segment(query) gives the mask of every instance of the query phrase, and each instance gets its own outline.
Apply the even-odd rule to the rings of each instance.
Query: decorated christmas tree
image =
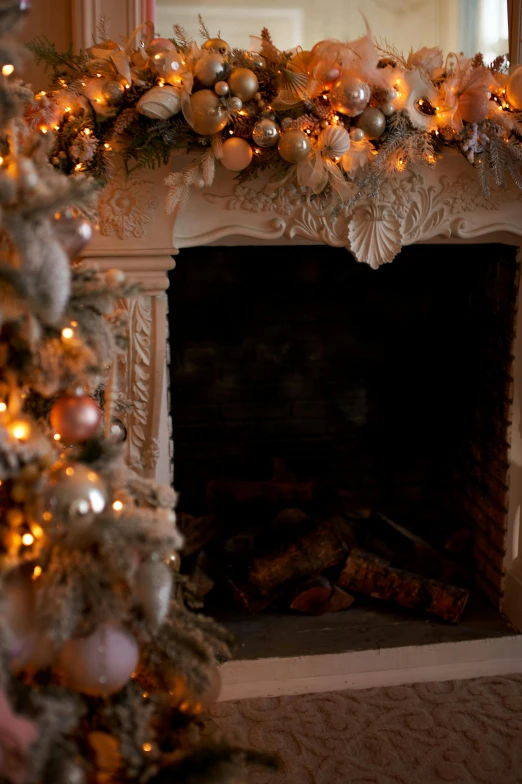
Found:
[[[220,686],[216,658],[228,656],[228,635],[210,620],[189,610],[190,590],[177,569],[181,539],[175,527],[175,491],[140,477],[126,467],[121,453],[125,432],[119,417],[114,358],[124,347],[125,325],[115,306],[118,300],[136,293],[117,269],[104,274],[76,260],[92,229],[84,216],[93,197],[93,186],[80,171],[67,177],[49,163],[50,134],[32,130],[24,117],[33,95],[19,78],[24,51],[11,39],[22,14],[19,0],[0,0],[0,214],[1,246],[0,275],[0,781],[15,784],[81,784],[89,782],[166,782],[241,781],[248,753],[227,747],[203,717],[205,708],[215,699]]]

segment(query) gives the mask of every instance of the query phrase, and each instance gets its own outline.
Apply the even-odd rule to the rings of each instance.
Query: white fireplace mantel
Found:
[[[354,263],[353,255],[375,267],[392,260],[404,245],[458,243],[465,254],[470,243],[500,242],[522,248],[522,192],[513,186],[503,190],[493,187],[490,201],[484,198],[474,170],[459,155],[450,153],[434,168],[423,167],[397,176],[385,184],[377,199],[360,199],[350,211],[342,210],[334,220],[329,217],[328,205],[316,202],[294,188],[285,191],[267,190],[269,175],[240,186],[232,174],[219,166],[214,186],[192,191],[186,210],[180,215],[168,217],[163,206],[167,190],[163,180],[171,169],[180,170],[195,156],[176,153],[169,166],[157,171],[141,170],[126,178],[121,171],[107,184],[100,201],[100,227],[85,256],[105,268],[118,267],[143,286],[143,293],[128,304],[130,350],[120,369],[120,393],[134,404],[128,419],[128,456],[132,466],[147,474],[168,482],[172,455],[169,433],[166,368],[167,348],[167,300],[168,274],[175,266],[173,257],[183,248],[201,245],[293,245],[315,243],[347,248],[346,264]],[[522,629],[522,547],[519,541],[519,522],[522,499],[522,307],[519,307],[515,353],[515,389],[511,453],[511,480],[504,611],[516,628]],[[490,659],[485,647],[479,649],[478,661],[469,670],[466,655],[460,663],[462,671],[478,674],[522,670],[522,636],[515,636]],[[228,695],[279,693],[280,686],[266,687],[266,670],[255,676],[263,684],[246,693],[241,685],[229,687]],[[421,679],[437,678],[437,667],[428,656]],[[229,676],[239,684],[245,682],[244,661],[226,666],[240,668]],[[373,684],[364,676],[360,685]],[[490,663],[485,667],[481,651]],[[441,673],[451,673],[445,664]],[[333,678],[333,688],[342,681]]]

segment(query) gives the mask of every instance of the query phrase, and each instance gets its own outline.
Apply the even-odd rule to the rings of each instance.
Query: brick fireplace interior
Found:
[[[411,532],[414,551],[417,536],[456,567],[448,582],[467,586],[500,607],[508,496],[508,454],[513,387],[512,358],[518,288],[518,268],[513,247],[490,245],[423,245],[405,248],[392,264],[375,271],[357,262],[344,250],[321,246],[203,247],[183,250],[176,260],[169,291],[171,366],[170,404],[173,423],[175,484],[180,495],[179,510],[185,525],[204,519],[186,563],[189,571],[204,562],[206,572],[224,574],[238,555],[243,565],[283,535],[273,519],[287,507],[302,509],[305,531],[312,518],[346,513],[367,551],[375,537],[366,535],[377,519],[399,524],[398,538],[403,540],[401,529]],[[238,497],[245,489],[271,484],[311,489],[311,499]],[[289,540],[303,535],[295,511],[282,539]],[[214,601],[228,603],[232,594],[220,587],[219,578]]]

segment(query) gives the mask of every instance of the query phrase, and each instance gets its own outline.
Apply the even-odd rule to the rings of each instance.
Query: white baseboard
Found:
[[[221,668],[223,684],[220,701],[334,691],[345,689],[360,689],[420,682],[454,680],[518,673],[522,673],[522,634],[514,634],[497,638],[343,653],[296,657],[230,661]]]

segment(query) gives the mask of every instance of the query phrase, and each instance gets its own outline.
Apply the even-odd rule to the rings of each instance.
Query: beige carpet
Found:
[[[426,683],[396,687],[273,698],[264,698],[218,704],[213,710],[213,718],[232,738],[259,749],[279,753],[285,768],[277,774],[256,771],[249,778],[249,784],[518,784],[522,781],[522,675],[439,683]]]

